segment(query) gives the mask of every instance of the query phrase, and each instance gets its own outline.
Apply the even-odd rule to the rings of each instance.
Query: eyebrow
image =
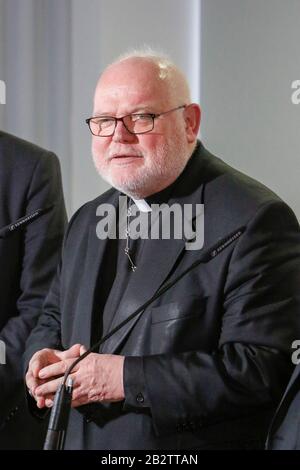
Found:
[[[134,107],[132,111],[125,114],[122,115],[124,115],[142,113],[153,114],[153,108],[149,106],[141,106],[136,108],[135,109]],[[99,111],[95,111],[93,115],[99,117],[104,116],[109,116],[114,117],[114,113]]]
[[[131,114],[142,112],[151,113],[153,113],[153,107],[149,106],[141,106],[137,108],[134,108],[134,111],[131,112]]]

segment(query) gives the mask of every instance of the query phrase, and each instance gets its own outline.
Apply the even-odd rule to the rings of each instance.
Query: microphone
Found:
[[[27,215],[4,227],[0,229],[0,238],[5,238],[15,231],[23,228],[28,225],[41,216],[51,210],[54,206],[55,205],[52,205],[45,208],[40,208],[36,210],[32,213]]]
[[[219,241],[211,247],[204,251],[200,257],[185,270],[174,279],[159,288],[157,292],[141,306],[114,328],[106,335],[93,345],[73,362],[65,372],[62,383],[56,392],[52,409],[51,411],[49,424],[43,450],[63,450],[72,398],[72,380],[69,376],[75,366],[92,352],[96,350],[108,339],[139,314],[144,312],[147,307],[168,290],[189,272],[200,264],[209,262],[222,252],[226,248],[239,238],[246,229],[242,226]]]
[[[66,432],[69,416],[71,406],[72,396],[73,382],[71,377],[68,377],[66,385],[63,382],[58,389],[55,395],[52,411],[50,417],[47,434],[44,445],[44,450],[63,450]]]

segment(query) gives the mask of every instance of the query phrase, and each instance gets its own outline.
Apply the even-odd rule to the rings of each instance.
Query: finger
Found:
[[[58,379],[47,381],[47,382],[43,384],[38,386],[35,390],[35,396],[38,397],[44,397],[44,398],[48,395],[53,395],[61,384],[63,379],[59,378]]]
[[[54,364],[49,365],[43,368],[39,371],[39,378],[44,379],[48,379],[52,377],[62,376],[66,371],[67,367],[67,365],[65,361],[61,361]]]
[[[39,372],[43,366],[43,364],[40,358],[38,357],[32,361],[29,366],[32,373],[34,377],[38,378],[39,374]]]
[[[37,387],[41,385],[41,383],[33,382],[35,383],[29,383],[29,385],[27,385],[27,390],[30,396],[34,397],[32,398],[36,398],[35,395],[35,394]]]
[[[83,345],[81,345],[80,348],[80,356],[84,354],[87,350],[87,348]]]
[[[75,358],[71,358],[73,359],[68,359],[62,360],[59,362],[55,364],[49,365],[42,369],[41,370],[39,374],[39,377],[43,379],[52,379],[52,378],[60,376],[60,377],[64,375],[73,362],[74,362]],[[72,372],[76,372],[80,366],[76,365],[73,369],[72,367]]]
[[[57,356],[58,350],[46,349],[41,350],[34,354],[30,362],[29,363],[29,368],[32,372],[35,377],[39,377],[39,371],[44,367],[49,364],[55,363],[60,360]]]
[[[36,389],[40,384],[35,381],[33,382],[29,381],[27,385],[27,389],[30,395],[32,396],[36,395],[35,394]]]
[[[25,378],[25,381],[27,388],[31,388],[30,389],[35,385],[36,381],[36,380],[33,376],[32,372],[31,371],[27,371]]]
[[[71,405],[72,408],[75,408],[83,405],[88,404],[88,400],[87,396],[85,396],[80,398],[79,398],[75,400],[72,400]]]
[[[38,408],[44,408],[45,406],[45,401],[43,397],[40,397],[36,399],[36,403]]]
[[[39,381],[35,378],[34,378],[32,373],[30,372],[28,372],[25,379],[26,385],[28,389],[31,393],[32,394],[34,394],[35,390],[38,385],[40,385],[40,381]]]
[[[49,408],[51,408],[53,405],[54,401],[54,397],[50,398],[46,398],[45,401],[45,406]]]
[[[74,358],[79,357],[80,353],[80,348],[83,346],[80,344],[75,344],[70,348],[64,351],[59,351],[58,354],[59,358],[62,359]]]
[[[39,397],[37,400],[37,407],[40,408],[45,408],[43,407],[51,408],[53,406],[54,400],[54,395],[53,397],[52,395],[47,398],[43,397]]]

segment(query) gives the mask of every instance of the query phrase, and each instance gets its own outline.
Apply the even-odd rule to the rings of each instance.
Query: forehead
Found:
[[[165,103],[168,99],[168,86],[165,79],[161,79],[155,67],[141,64],[132,64],[124,66],[120,65],[109,68],[101,77],[97,85],[94,102],[97,108],[110,105],[120,107],[153,106]]]

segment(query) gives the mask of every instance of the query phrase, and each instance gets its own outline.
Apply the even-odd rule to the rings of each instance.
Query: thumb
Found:
[[[68,359],[71,358],[75,358],[79,356],[80,355],[80,351],[81,345],[79,344],[75,344],[70,348],[64,351],[59,352],[59,351],[56,352],[57,356],[62,360]]]
[[[71,356],[76,356],[80,355],[80,349],[82,345],[78,343],[76,344],[74,344],[70,349],[69,347],[68,354]]]
[[[80,356],[86,352],[87,350],[85,346],[83,345],[80,346],[80,350],[79,354]]]

